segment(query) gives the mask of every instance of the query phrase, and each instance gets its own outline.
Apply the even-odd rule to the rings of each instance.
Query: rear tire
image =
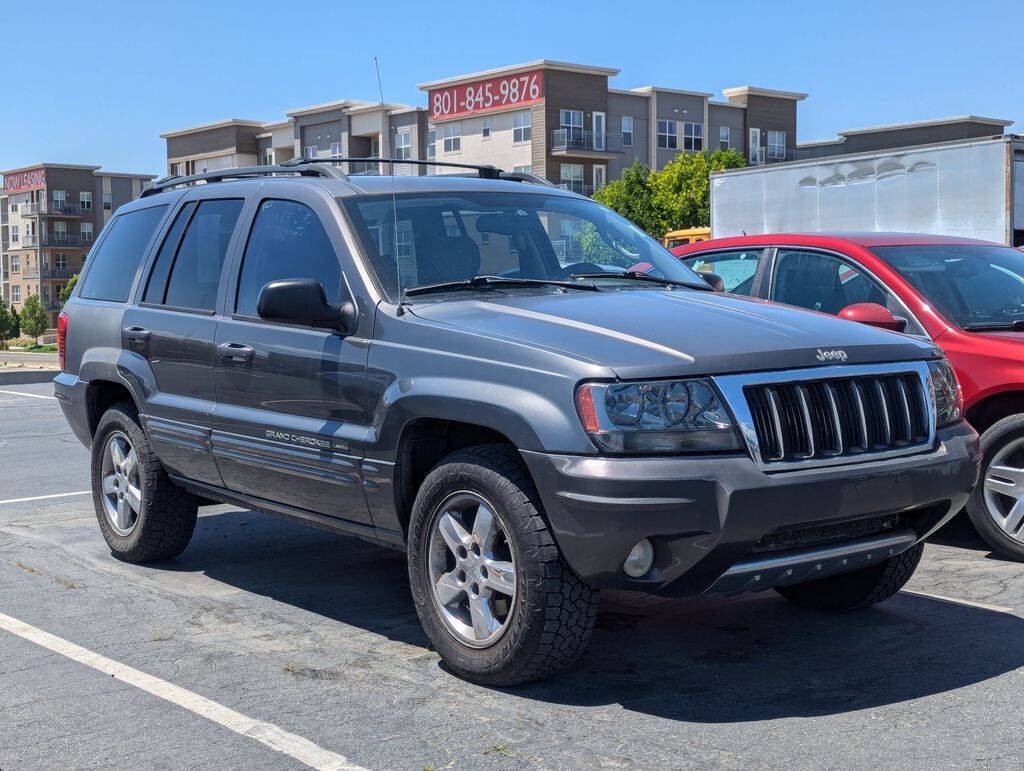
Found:
[[[423,628],[446,665],[464,679],[491,686],[509,686],[547,677],[573,663],[587,645],[596,621],[599,593],[579,580],[565,563],[545,521],[537,492],[515,448],[503,445],[482,445],[452,453],[428,474],[417,495],[410,520],[408,559],[412,593]],[[508,582],[500,585],[486,567],[499,564]],[[483,616],[488,621],[481,633],[476,622]],[[493,537],[479,535],[489,526]]]
[[[131,403],[119,403],[109,408],[100,420],[93,442],[91,470],[94,505],[101,531],[114,557],[130,563],[142,563],[173,558],[182,553],[190,541],[196,524],[198,504],[197,498],[171,482],[139,423],[137,411]]]
[[[1007,416],[989,427],[981,436],[981,448],[984,456],[981,477],[967,504],[967,512],[976,530],[991,548],[1000,555],[1016,561],[1024,561],[1024,519],[1018,519],[1013,506],[1024,507],[1024,414]],[[993,466],[1004,468],[1011,472],[1021,472],[1014,477],[992,471]]]
[[[794,604],[811,609],[835,611],[864,608],[890,598],[904,586],[913,574],[921,559],[923,551],[923,543],[919,543],[907,550],[876,565],[818,580],[776,588],[777,592]]]

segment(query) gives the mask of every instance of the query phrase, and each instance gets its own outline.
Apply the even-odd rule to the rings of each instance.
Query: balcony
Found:
[[[39,244],[39,237],[35,234],[22,234],[20,237],[20,241],[16,242],[12,242],[12,249],[36,248]]]
[[[799,160],[800,158],[796,150],[789,150],[779,147],[768,148],[764,147],[759,147],[755,148],[750,148],[748,155],[748,164],[751,166],[757,166],[788,161]]]
[[[371,162],[350,162],[348,174],[373,175],[380,175],[380,164]]]
[[[594,190],[593,186],[576,181],[564,181],[564,180],[557,184],[558,189],[566,190],[586,196],[590,196],[593,194]]]
[[[22,217],[41,215],[51,216],[74,217],[82,216],[82,209],[81,205],[62,202],[53,202],[41,201],[23,203],[19,205],[19,213]],[[90,207],[87,211],[92,211]]]
[[[81,235],[77,235],[64,233],[57,233],[53,234],[47,234],[42,241],[42,245],[49,247],[69,247],[74,248],[83,246],[83,240]]]
[[[550,151],[553,155],[572,157],[589,157],[604,158],[623,153],[622,135],[602,132],[594,132],[563,128],[552,131]]]

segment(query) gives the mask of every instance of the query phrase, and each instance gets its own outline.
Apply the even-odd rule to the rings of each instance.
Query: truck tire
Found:
[[[171,482],[139,423],[136,409],[129,403],[119,403],[109,408],[101,418],[93,440],[91,470],[93,500],[101,531],[114,557],[130,563],[143,563],[173,558],[182,553],[189,543],[196,524],[198,501],[194,496]]]
[[[837,611],[864,608],[888,599],[903,587],[913,574],[921,559],[923,551],[923,543],[918,543],[907,550],[876,565],[818,580],[787,586],[777,587],[776,591],[794,604],[811,609]]]
[[[425,632],[449,669],[469,681],[492,686],[507,686],[544,678],[572,664],[586,647],[594,627],[598,605],[598,592],[578,579],[564,561],[546,523],[539,497],[516,449],[503,445],[482,445],[455,452],[442,460],[426,477],[416,496],[409,526],[408,559],[412,596]]]
[[[1024,415],[1016,414],[1002,419],[985,430],[980,439],[983,456],[981,479],[967,503],[968,515],[981,537],[1000,555],[1018,561],[1024,561]]]

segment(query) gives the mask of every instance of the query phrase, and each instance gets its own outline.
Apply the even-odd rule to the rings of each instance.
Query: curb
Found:
[[[55,368],[54,370],[20,370],[6,371],[0,370],[0,385],[16,385],[33,384],[50,382],[61,372]]]

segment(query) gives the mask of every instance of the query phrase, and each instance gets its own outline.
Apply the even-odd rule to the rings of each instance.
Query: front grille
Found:
[[[751,553],[759,553],[781,551],[818,546],[884,533],[894,530],[900,522],[899,514],[873,516],[836,523],[780,527],[764,536],[751,548]]]
[[[744,392],[752,415],[762,463],[774,463],[836,458],[888,451],[925,443],[929,436],[928,404],[920,376],[915,373],[902,373],[754,385],[745,386]]]

